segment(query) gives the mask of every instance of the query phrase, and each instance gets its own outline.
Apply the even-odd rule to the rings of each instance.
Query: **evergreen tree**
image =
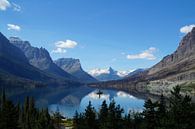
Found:
[[[108,107],[105,100],[104,100],[101,106],[99,113],[99,122],[100,126],[99,124],[100,128],[101,129],[108,129],[108,124],[107,126],[108,122],[107,123],[108,115]]]
[[[7,100],[6,95],[5,97],[5,92],[3,91],[0,103],[0,129],[54,129],[53,124],[50,117],[48,110],[49,109],[45,109],[40,111],[35,108],[35,103],[34,99],[27,97],[25,100],[24,105],[20,105],[19,103],[16,105],[14,105],[11,101]]]
[[[108,124],[107,124],[109,129],[111,128],[112,129],[116,129],[121,127],[122,126],[121,122],[122,124],[122,117],[123,109],[119,106],[121,105],[117,105],[116,107],[116,104],[114,100],[112,100],[109,105],[108,110]]]
[[[124,113],[124,110],[119,106],[121,105],[117,105],[115,109],[116,113],[115,119],[116,117],[116,127],[115,128],[117,129],[123,126],[123,124],[122,120],[123,122],[122,117],[122,113]]]
[[[73,119],[73,125],[74,129],[79,129],[79,115],[77,111],[76,111],[74,116]]]
[[[129,112],[128,115],[125,115],[124,122],[123,121],[124,127],[124,129],[132,129],[133,127],[133,118],[131,116],[131,112]]]
[[[5,92],[3,91],[1,102],[2,102],[1,105],[1,117],[0,128],[3,129],[17,129],[18,125],[18,114],[17,109],[14,104],[10,101],[6,99]]]
[[[144,128],[142,127],[144,122],[143,113],[135,112],[133,112],[132,116],[133,120],[132,118],[132,123],[133,129],[145,129],[145,126]]]
[[[86,129],[96,129],[97,128],[96,119],[96,114],[95,110],[92,106],[91,102],[88,103],[90,104],[86,107],[85,112],[85,119]]]
[[[156,108],[156,104],[154,104],[149,98],[145,103],[144,105],[145,109],[143,112],[144,117],[146,126],[147,129],[155,129],[157,125],[157,121],[156,123],[157,118],[155,108]]]
[[[50,116],[48,112],[48,109],[42,109],[39,113],[38,118],[36,123],[37,123],[35,127],[38,129],[53,129],[54,127],[52,124]]]
[[[171,123],[170,127],[174,128],[175,129],[192,129],[194,128],[193,125],[194,122],[192,118],[193,116],[193,106],[191,102],[191,98],[189,96],[185,95],[184,97],[180,94],[180,90],[181,90],[179,86],[177,86],[173,88],[173,91],[171,91],[170,104],[170,119],[172,123]]]
[[[165,99],[163,95],[161,95],[160,100],[157,105],[158,109],[157,107],[157,113],[156,111],[157,117],[157,124],[159,129],[167,129],[167,125],[168,121],[166,104]]]
[[[59,110],[59,107],[57,107],[57,109],[55,113],[53,114],[53,118],[55,126],[55,127],[59,129],[61,125],[60,125],[62,121],[61,120],[62,117]]]

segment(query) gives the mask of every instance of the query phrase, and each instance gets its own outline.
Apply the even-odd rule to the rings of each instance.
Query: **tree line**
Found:
[[[180,87],[178,86],[171,91],[171,95],[167,100],[162,94],[158,101],[153,101],[149,99],[145,101],[144,108],[142,112],[130,112],[125,115],[123,110],[120,106],[116,104],[114,100],[108,104],[104,100],[98,112],[96,111],[90,102],[83,113],[76,112],[73,121],[73,129],[195,129],[195,104],[191,102],[191,98],[187,95],[183,96],[180,93]],[[11,101],[6,98],[5,92],[3,92],[0,99],[0,129],[61,129],[62,117],[59,112],[57,112],[50,116],[48,109],[39,109],[35,107],[35,103],[34,99],[30,97],[26,97],[23,104],[15,104]]]
[[[180,88],[181,87],[177,86],[171,91],[171,95],[167,100],[162,94],[159,100],[155,102],[149,99],[145,102],[143,112],[129,112],[129,114],[125,115],[124,114],[124,110],[112,100],[109,105],[104,100],[98,112],[96,112],[90,101],[83,114],[81,113],[76,112],[74,117],[73,120],[73,128],[76,129],[195,129],[195,107],[194,103],[192,103],[191,99],[188,95],[182,96],[180,93]]]
[[[60,129],[61,116],[58,111],[51,116],[50,115],[48,109],[39,109],[35,107],[35,102],[33,98],[31,97],[26,97],[24,103],[22,104],[15,104],[11,101],[7,99],[4,91],[3,90],[0,101],[0,129]]]

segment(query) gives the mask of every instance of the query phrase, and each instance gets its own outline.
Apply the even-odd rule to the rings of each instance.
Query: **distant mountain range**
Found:
[[[93,82],[97,82],[97,80],[93,77],[83,70],[79,59],[67,58],[61,58],[59,59],[58,59],[54,61],[57,66],[58,66],[65,71],[79,79],[82,82],[86,82],[88,83]]]
[[[52,59],[49,54],[49,52],[45,49],[41,47],[42,48],[33,47],[28,41],[24,41],[17,37],[12,37],[8,39],[1,33],[0,34],[0,82],[1,88],[4,87],[9,89],[9,87],[26,87],[28,88],[44,86],[68,86],[70,87],[76,85],[82,85],[85,83],[93,82],[97,82],[97,80],[88,74],[83,70],[79,61],[75,59],[63,59],[68,61],[69,62],[64,62],[68,69],[63,69],[56,64]],[[25,89],[16,92],[16,93],[25,91],[23,90]]]
[[[158,63],[152,67],[148,69],[139,71],[136,73],[130,73],[129,77],[120,80],[114,81],[110,81],[97,83],[95,84],[91,84],[91,86],[95,86],[107,88],[114,88],[132,91],[136,92],[148,92],[152,94],[158,94],[156,95],[165,94],[169,94],[170,89],[175,86],[179,84],[182,88],[183,93],[184,92],[188,92],[189,94],[193,94],[195,95],[195,45],[195,28],[193,28],[192,31],[185,35],[179,44],[179,45],[175,52],[165,57]]]
[[[101,81],[116,80],[121,79],[121,77],[116,73],[119,73],[110,67],[107,69],[95,69],[90,71],[89,74],[90,74],[98,80]]]
[[[131,70],[127,71],[117,71],[115,70],[111,67],[110,67],[106,69],[94,69],[90,71],[89,70],[89,74],[96,78],[96,79],[100,81],[104,81],[117,80],[122,79],[137,73],[138,72],[140,72],[144,70],[144,69]]]
[[[182,85],[182,90],[191,94],[195,94],[195,37],[195,28],[193,28],[191,32],[184,36],[175,52],[165,57],[158,63],[152,67],[148,69],[139,69],[132,71],[117,71],[112,68],[104,69],[95,69],[90,71],[89,74],[82,69],[81,64],[79,59],[67,58],[63,58],[53,61],[46,49],[42,48],[33,47],[28,41],[24,41],[17,37],[12,37],[8,40],[1,32],[0,34],[0,86],[7,87],[16,87],[18,86],[31,88],[36,87],[40,87],[49,85],[52,86],[65,86],[82,85],[89,82],[91,86],[107,88],[113,88],[137,92],[147,92],[158,95],[163,94],[168,94],[171,88],[177,85]],[[20,90],[16,91],[20,93]],[[103,82],[96,82],[101,81]]]

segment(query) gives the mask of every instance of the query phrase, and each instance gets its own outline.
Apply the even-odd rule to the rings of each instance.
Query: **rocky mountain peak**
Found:
[[[71,73],[78,70],[82,70],[81,63],[80,65],[80,60],[79,59],[67,58],[61,58],[55,61],[54,62],[60,67],[64,70],[70,72]]]
[[[116,72],[112,67],[109,67],[108,71],[110,72],[108,73],[114,75],[117,74],[117,70]]]
[[[52,60],[50,56],[48,51],[44,48],[43,47],[39,48],[31,46],[30,42],[28,41],[24,41],[22,40],[18,37],[11,37],[9,38],[10,42],[11,43],[22,50],[27,58],[29,59],[29,61],[32,65],[36,65],[34,64],[33,64],[35,59],[37,60],[40,59],[44,59],[46,62],[46,59],[48,63],[50,62],[51,64]]]
[[[11,37],[8,39],[12,42],[17,41],[22,41],[19,37],[15,36]]]
[[[191,32],[192,33],[194,33],[195,35],[195,28],[194,26]]]
[[[184,36],[179,44],[179,45],[175,52],[165,57],[158,63],[151,68],[149,70],[148,75],[152,76],[153,77],[160,78],[158,77],[163,77],[174,74],[183,72],[189,70],[193,69],[194,68],[195,58],[195,28],[193,28],[191,32],[190,32]],[[182,78],[185,78],[184,74]],[[177,77],[176,80],[181,77]],[[192,78],[190,77],[185,77],[188,78]]]
[[[22,52],[21,50],[14,46],[15,45],[10,44],[9,40],[1,33],[0,34],[0,55],[6,55],[7,58],[16,59],[24,62],[28,62],[26,58]],[[18,54],[15,54],[16,53]]]
[[[184,36],[179,45],[179,48],[185,47],[185,45],[191,45],[195,45],[195,41],[194,43],[195,39],[195,27],[194,27],[191,32],[190,32]],[[194,44],[192,44],[192,43],[193,43]]]
[[[54,61],[56,65],[63,69],[65,71],[73,75],[82,81],[89,82],[96,82],[97,80],[83,70],[79,59],[69,58],[61,58],[59,59],[55,61]]]
[[[50,56],[49,52],[44,48],[43,47],[39,48],[31,46],[31,45],[28,41],[24,41],[17,37],[12,37],[8,40],[10,40],[10,44],[11,43],[18,48],[24,53],[30,64],[39,69],[53,74],[59,76],[57,77],[61,77],[65,79],[76,79],[73,76],[64,71],[59,67],[55,64]]]

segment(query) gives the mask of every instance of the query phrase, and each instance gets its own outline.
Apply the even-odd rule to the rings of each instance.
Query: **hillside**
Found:
[[[195,28],[193,28],[192,31],[185,35],[179,44],[178,49],[177,47],[176,51],[169,55],[164,57],[161,61],[152,67],[146,70],[133,75],[127,78],[117,81],[110,81],[102,83],[96,84],[91,84],[91,86],[109,87],[131,91],[144,92],[148,92],[152,94],[156,94],[159,95],[163,93],[164,94],[169,94],[169,92],[172,88],[173,87],[177,85],[181,85],[183,93],[188,93],[194,96],[195,96]]]
[[[43,71],[47,72],[56,76],[56,77],[64,79],[77,80],[77,79],[68,73],[63,70],[54,63],[50,56],[49,52],[44,48],[39,48],[31,46],[31,45],[28,41],[24,41],[17,37],[12,37],[9,39],[12,44],[17,47],[24,53],[30,64],[39,69]]]
[[[62,85],[81,84],[73,80],[67,80],[58,78],[47,72],[41,70],[29,64],[28,60],[21,50],[9,42],[9,41],[1,32],[0,34],[0,82],[1,88],[4,87],[6,88],[14,86],[17,87],[34,87],[39,86],[54,85],[52,86]]]

